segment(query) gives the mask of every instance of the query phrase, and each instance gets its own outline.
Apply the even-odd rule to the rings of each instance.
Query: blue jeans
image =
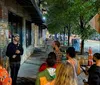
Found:
[[[16,85],[17,77],[20,66],[20,62],[12,62],[10,63],[11,75],[12,81],[12,85]]]

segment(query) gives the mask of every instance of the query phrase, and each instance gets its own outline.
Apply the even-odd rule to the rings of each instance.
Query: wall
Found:
[[[27,20],[31,20],[31,18],[28,14],[19,4],[15,2],[17,0],[0,0],[0,2],[2,9],[2,16],[1,14],[2,18],[0,19],[0,24],[3,24],[1,22],[6,23],[6,25],[8,25],[8,11],[12,12],[19,16],[23,18],[23,25],[22,29],[23,37],[23,42],[24,54],[23,54],[21,63],[22,63],[33,53],[34,49],[34,38],[33,40],[34,36],[34,33],[33,35],[34,31],[34,26],[32,26],[32,35],[31,33],[32,37],[32,43],[31,41],[32,44],[28,47],[26,49],[26,28],[25,21]],[[8,30],[8,27],[6,26],[4,29]]]

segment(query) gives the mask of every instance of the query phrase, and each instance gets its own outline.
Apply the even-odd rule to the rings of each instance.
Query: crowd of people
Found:
[[[81,72],[82,71],[79,61],[75,58],[76,56],[76,52],[74,47],[69,47],[66,51],[66,58],[67,58],[66,62],[62,62],[62,60],[61,60],[63,55],[61,51],[60,50],[60,42],[58,41],[54,41],[52,45],[54,51],[49,53],[48,56],[48,57],[45,62],[46,63],[44,63],[40,66],[38,75],[36,81],[35,85],[78,85],[78,76]],[[88,74],[88,78],[87,85],[100,85],[100,53],[95,53],[93,56],[93,60],[94,62],[92,66],[87,70],[87,68],[85,72],[89,73]]]
[[[60,42],[58,41],[54,41],[52,44],[53,52],[50,52],[48,55],[47,59],[45,61],[40,67],[38,71],[38,74],[36,80],[35,85],[78,85],[78,76],[81,72],[82,71],[81,68],[79,61],[76,58],[75,60],[76,54],[76,52],[74,47],[68,47],[68,49],[66,51],[66,59],[68,59],[64,62],[62,62],[62,57],[63,55],[61,51],[60,50]],[[14,35],[13,40],[8,46],[7,49],[6,54],[9,58],[10,68],[11,72],[10,70],[11,78],[9,75],[6,69],[4,68],[3,67],[1,58],[0,60],[0,85],[18,85],[16,84],[18,72],[20,68],[21,55],[23,55],[23,49],[21,45],[19,43],[19,35]],[[88,76],[88,80],[87,85],[100,85],[100,53],[95,53],[93,56],[93,60],[94,62],[92,66],[87,70]]]

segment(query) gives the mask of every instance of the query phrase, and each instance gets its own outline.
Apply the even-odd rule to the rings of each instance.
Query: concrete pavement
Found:
[[[17,85],[35,85],[35,81],[38,71],[39,68],[42,62],[43,63],[45,61],[46,57],[46,52],[44,52],[44,50],[39,49],[33,53],[26,61],[22,64],[18,74]]]

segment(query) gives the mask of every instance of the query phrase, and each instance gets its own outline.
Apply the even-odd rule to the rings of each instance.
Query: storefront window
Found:
[[[31,44],[31,22],[30,21],[26,21],[26,47],[30,46]]]

